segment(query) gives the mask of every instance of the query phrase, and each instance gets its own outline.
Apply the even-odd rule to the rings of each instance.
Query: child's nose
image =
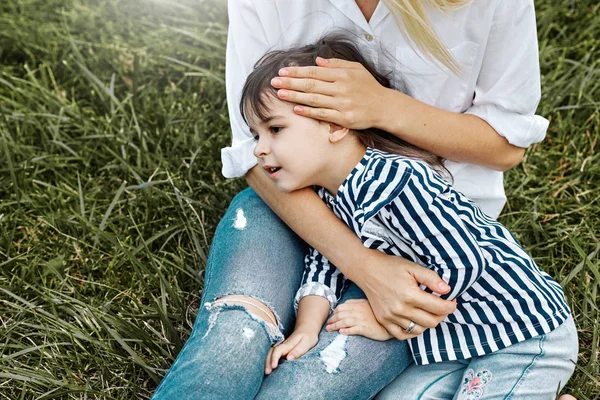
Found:
[[[259,139],[256,146],[254,150],[254,154],[257,158],[261,158],[267,155],[270,151],[269,147],[265,142],[265,141]]]

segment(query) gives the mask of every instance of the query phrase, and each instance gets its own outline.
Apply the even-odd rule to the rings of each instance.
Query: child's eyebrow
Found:
[[[273,120],[280,119],[285,119],[285,117],[280,115],[272,115],[274,116],[269,116],[263,119],[261,119],[261,125],[266,125]],[[256,132],[248,123],[249,127],[249,131],[254,135],[256,134]]]
[[[261,121],[262,124],[266,124],[270,122],[275,119],[282,119],[286,117],[278,115],[272,115],[274,116],[270,116],[263,119]]]

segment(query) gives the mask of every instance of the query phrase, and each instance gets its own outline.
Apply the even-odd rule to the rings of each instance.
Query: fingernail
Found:
[[[288,97],[288,91],[286,90],[280,89],[282,90],[278,90],[278,97],[284,99]]]
[[[296,358],[292,355],[290,355],[286,358],[289,360],[293,360]]]
[[[295,106],[294,109],[294,111],[298,113],[302,113],[304,112],[304,108],[301,106]]]
[[[321,60],[319,61],[323,64],[328,64],[328,60],[321,57],[316,57]]]
[[[289,70],[285,68],[279,70],[279,75],[282,76],[288,76],[289,74]]]
[[[280,86],[281,84],[281,79],[277,78],[273,78],[271,81],[271,84],[274,86]]]
[[[446,291],[450,289],[450,288],[446,283],[442,282],[438,284],[438,289],[444,291]]]

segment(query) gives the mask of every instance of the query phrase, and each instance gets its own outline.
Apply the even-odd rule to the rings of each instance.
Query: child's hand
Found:
[[[318,333],[307,332],[300,330],[295,330],[286,340],[278,345],[271,347],[267,355],[265,366],[265,374],[270,374],[278,365],[280,357],[287,355],[287,360],[293,360],[299,358],[315,346],[318,342]]]
[[[326,331],[339,330],[339,334],[350,335],[360,335],[374,340],[383,341],[394,338],[376,319],[367,299],[351,299],[336,307],[331,317],[327,322]]]

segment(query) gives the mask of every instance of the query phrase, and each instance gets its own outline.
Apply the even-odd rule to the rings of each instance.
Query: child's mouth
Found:
[[[282,168],[280,167],[269,167],[265,166],[264,169],[267,173],[272,180],[279,172]]]
[[[269,177],[272,179],[274,179],[278,174],[281,169],[281,167],[278,167],[270,169],[269,173]]]

